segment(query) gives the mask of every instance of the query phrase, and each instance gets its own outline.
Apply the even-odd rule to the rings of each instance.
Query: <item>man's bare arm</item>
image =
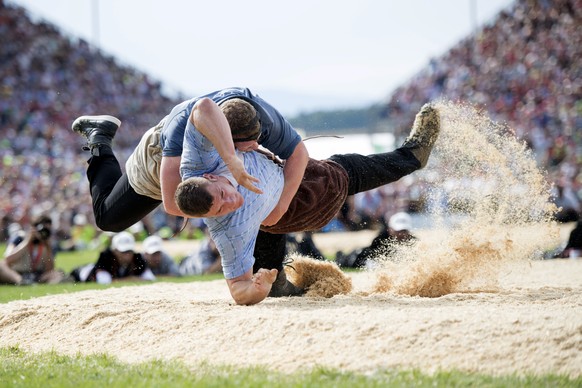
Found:
[[[309,158],[309,153],[302,140],[296,147],[292,155],[285,161],[284,171],[284,187],[280,198],[277,205],[262,223],[264,225],[268,226],[275,225],[286,212],[302,181]]]
[[[178,156],[174,157],[162,157],[160,169],[160,180],[161,192],[164,209],[166,213],[177,216],[189,217],[182,213],[175,202],[175,198],[174,198],[177,187],[181,181],[181,178],[179,170],[181,157]]]
[[[201,98],[194,106],[190,116],[190,120],[197,130],[210,140],[238,183],[249,190],[262,195],[262,190],[253,185],[259,180],[246,172],[243,162],[236,156],[234,144],[229,124],[221,109],[215,102],[208,98]]]

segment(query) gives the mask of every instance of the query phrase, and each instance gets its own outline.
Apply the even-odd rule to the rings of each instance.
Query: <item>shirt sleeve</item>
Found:
[[[243,275],[253,266],[255,260],[253,254],[258,228],[250,222],[245,225],[233,226],[225,228],[216,228],[209,225],[211,235],[220,253],[223,272],[225,279],[231,279]],[[207,220],[212,224],[214,220]],[[228,221],[222,220],[222,222],[228,223]],[[221,221],[216,222],[221,224]]]
[[[183,180],[196,176],[201,176],[205,173],[209,173],[215,171],[219,165],[220,159],[219,154],[211,142],[198,131],[190,121],[188,121],[184,137],[183,148],[180,170],[181,175]]]
[[[185,131],[189,116],[196,101],[195,99],[184,101],[184,102],[176,106],[165,119],[164,127],[161,132],[162,156],[168,157],[181,156],[182,152]]]

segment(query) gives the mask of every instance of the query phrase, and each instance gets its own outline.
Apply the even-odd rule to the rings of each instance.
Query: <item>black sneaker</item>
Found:
[[[431,152],[439,134],[440,128],[440,118],[438,110],[432,104],[425,104],[417,114],[411,132],[403,144],[402,147],[410,149],[413,154],[419,161],[422,168],[426,166]]]
[[[92,155],[99,156],[99,150],[103,145],[111,148],[112,142],[117,130],[121,124],[121,121],[116,117],[108,115],[102,115],[98,116],[82,116],[77,118],[72,125],[72,130],[82,135],[87,138],[87,145],[82,148],[85,150],[91,150]]]

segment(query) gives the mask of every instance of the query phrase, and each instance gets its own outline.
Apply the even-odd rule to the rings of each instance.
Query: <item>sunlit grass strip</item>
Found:
[[[154,361],[136,364],[125,364],[108,355],[80,356],[63,356],[51,351],[37,354],[27,353],[16,347],[0,348],[0,385],[4,387],[170,387],[344,387],[525,387],[578,387],[582,385],[582,378],[570,379],[565,376],[552,375],[536,376],[504,376],[498,377],[463,373],[455,371],[439,372],[433,375],[427,375],[415,370],[411,371],[386,370],[366,375],[319,368],[303,373],[286,374],[270,371],[262,367],[250,368],[237,368],[226,366],[215,367],[204,363],[191,369],[178,361]]]

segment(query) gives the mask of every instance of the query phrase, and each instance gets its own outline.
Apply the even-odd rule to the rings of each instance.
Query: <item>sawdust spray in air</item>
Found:
[[[449,102],[440,102],[436,104],[441,116],[441,131],[427,167],[422,173],[429,190],[428,200],[429,210],[436,223],[438,238],[403,247],[386,247],[396,252],[388,257],[380,252],[376,262],[378,280],[372,292],[391,292],[412,296],[435,297],[457,292],[495,291],[501,271],[536,258],[558,238],[558,228],[551,218],[556,210],[550,195],[551,187],[538,167],[531,151],[504,126],[491,120],[483,113],[471,106]],[[451,220],[457,220],[451,227]]]

